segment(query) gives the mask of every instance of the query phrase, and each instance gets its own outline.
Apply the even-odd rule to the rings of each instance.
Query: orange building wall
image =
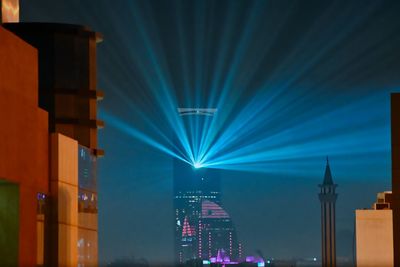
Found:
[[[51,134],[51,178],[50,182],[51,190],[51,196],[54,201],[53,214],[51,218],[51,227],[54,231],[52,234],[53,237],[50,251],[52,258],[50,262],[50,266],[73,267],[78,266],[78,249],[77,245],[78,237],[78,141],[57,133]]]
[[[386,209],[388,210],[356,210],[356,257],[357,267],[394,267],[393,240],[392,210]]]
[[[35,266],[36,262],[36,192],[48,193],[49,162],[48,153],[49,140],[47,112],[38,108],[38,80],[37,51],[32,47],[11,33],[0,26],[0,145],[0,178],[19,184],[20,190],[20,227],[19,250],[19,266]]]

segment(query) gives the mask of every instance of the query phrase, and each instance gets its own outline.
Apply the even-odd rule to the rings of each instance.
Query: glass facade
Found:
[[[92,154],[90,149],[80,145],[78,151],[78,210],[78,267],[86,267],[97,266],[97,252],[98,240],[97,235],[98,223],[97,188],[97,158]]]

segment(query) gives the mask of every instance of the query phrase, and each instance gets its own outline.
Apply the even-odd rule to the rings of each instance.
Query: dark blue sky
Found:
[[[323,179],[326,155],[330,155],[333,178],[338,185],[337,222],[338,257],[352,257],[354,209],[370,207],[378,191],[390,190],[390,130],[389,93],[400,89],[400,22],[398,18],[400,3],[396,1],[191,1],[21,0],[21,20],[83,24],[104,35],[104,42],[98,45],[98,87],[105,92],[105,98],[99,105],[99,117],[105,120],[106,128],[100,133],[100,147],[105,149],[106,155],[99,163],[99,254],[102,261],[125,257],[143,257],[151,261],[170,261],[173,254],[172,159],[162,148],[169,149],[167,139],[173,135],[175,125],[170,122],[173,104],[181,106],[210,106],[218,108],[221,124],[209,130],[216,133],[210,146],[219,160],[216,167],[223,169],[223,202],[235,223],[246,252],[250,254],[259,249],[268,257],[281,258],[304,257],[320,257],[320,233],[318,185]],[[175,100],[172,104],[168,102],[168,96]]]

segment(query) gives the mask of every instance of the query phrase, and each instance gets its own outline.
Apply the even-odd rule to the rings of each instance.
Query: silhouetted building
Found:
[[[176,158],[173,163],[173,173],[174,193],[175,255],[176,262],[180,263],[184,263],[192,259],[209,259],[211,255],[215,255],[219,249],[224,249],[232,259],[236,259],[240,256],[241,248],[237,240],[236,231],[232,221],[227,212],[222,208],[221,197],[221,183],[219,170],[204,168],[197,168]],[[193,128],[189,126],[192,118],[200,127],[211,122],[206,120],[212,120],[215,109],[189,109],[179,109],[180,114],[188,129]],[[198,132],[188,134],[191,136],[202,136],[204,130],[199,127]]]
[[[394,251],[394,266],[400,266],[400,93],[391,93],[391,138],[392,160],[392,181],[393,203],[392,207],[393,211],[393,215]]]
[[[320,188],[319,199],[321,203],[321,224],[322,246],[322,267],[336,267],[336,239],[335,216],[335,205],[337,197],[335,190],[337,186],[333,181],[328,159],[327,161],[324,179],[322,184],[319,185]]]
[[[356,260],[357,266],[362,267],[373,266],[392,267],[394,266],[393,241],[393,233],[392,212],[391,208],[392,200],[392,191],[379,193],[377,195],[377,201],[373,204],[372,209],[368,209],[356,210]]]
[[[96,102],[103,95],[96,90],[96,43],[100,40],[99,35],[82,26],[46,23],[5,23],[0,25],[0,108],[0,178],[0,203],[14,203],[5,209],[0,209],[0,266],[97,266],[97,157],[104,153],[97,146],[97,129],[104,124],[97,120]],[[1,6],[4,19],[4,9],[18,11],[13,8],[18,1],[2,0]],[[2,211],[7,211],[8,222],[4,221]]]

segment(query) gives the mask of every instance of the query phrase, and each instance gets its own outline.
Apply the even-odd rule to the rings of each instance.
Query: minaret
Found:
[[[335,203],[337,198],[337,194],[335,192],[337,185],[333,183],[328,157],[327,160],[325,174],[323,184],[320,184],[319,186],[321,190],[319,194],[319,199],[321,203],[321,224],[322,246],[322,267],[336,267],[336,243],[335,212]]]

